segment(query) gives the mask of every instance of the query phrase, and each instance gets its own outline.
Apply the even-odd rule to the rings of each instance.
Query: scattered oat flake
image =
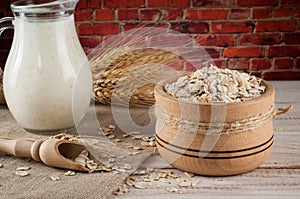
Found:
[[[168,173],[168,177],[173,178],[179,178],[180,176],[176,174],[171,171],[169,172]]]
[[[144,137],[143,135],[135,135],[134,138],[136,139],[140,139]]]
[[[191,187],[192,185],[192,181],[185,179],[179,179],[178,181],[178,185],[182,187]]]
[[[133,146],[132,148],[136,150],[142,150],[142,148],[141,147]]]
[[[50,179],[53,181],[60,181],[62,179],[58,176],[50,176]]]
[[[134,186],[135,184],[135,182],[133,178],[127,178],[126,180],[126,184],[129,186]]]
[[[141,152],[132,152],[131,155],[136,155],[140,153]]]
[[[112,130],[115,130],[116,128],[117,127],[113,125],[109,125],[108,128]]]
[[[3,164],[0,163],[0,168],[3,168]]]
[[[15,174],[22,177],[28,176],[30,174],[26,171],[16,171]]]
[[[142,175],[146,174],[146,170],[138,170],[133,173],[135,175]]]
[[[146,189],[146,187],[142,185],[140,184],[142,183],[135,183],[134,186],[135,188],[140,189]]]
[[[122,135],[124,138],[131,136],[130,135],[126,133]]]
[[[64,173],[64,176],[75,176],[77,174],[73,171],[69,171],[71,170],[67,171],[68,172]]]
[[[24,167],[19,167],[15,170],[19,171],[23,171],[30,170],[32,168],[28,166],[22,166]]]
[[[194,177],[195,175],[195,174],[187,172],[184,172],[184,174],[188,177]]]
[[[176,188],[172,187],[168,187],[165,189],[169,192],[177,192],[179,190]]]
[[[114,193],[114,195],[118,195],[118,196],[122,195],[127,192],[128,192],[128,189],[123,185],[119,187]]]
[[[107,137],[107,138],[111,139],[115,138],[115,135],[112,134]]]
[[[121,142],[123,140],[119,139],[114,139],[115,142]]]

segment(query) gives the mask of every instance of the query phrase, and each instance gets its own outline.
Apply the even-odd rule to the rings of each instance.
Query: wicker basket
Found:
[[[119,105],[127,106],[129,100],[129,106],[134,107],[148,107],[154,104],[154,87],[156,82],[148,83],[145,80],[143,83],[143,78],[151,79],[155,79],[162,71],[153,65],[160,64],[169,65],[180,60],[179,56],[165,50],[149,48],[145,49],[134,49],[127,47],[120,47],[90,61],[93,74],[94,84],[93,92],[95,101],[99,103]],[[120,84],[120,79],[125,77],[126,76],[128,84]],[[132,86],[141,85],[131,94]]]
[[[0,69],[0,104],[5,104],[5,101],[3,89],[3,82],[2,84],[3,76],[3,72],[1,68]]]

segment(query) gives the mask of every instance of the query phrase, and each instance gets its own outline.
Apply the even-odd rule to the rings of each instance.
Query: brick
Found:
[[[148,45],[151,46],[157,46],[170,47],[183,46],[188,47],[192,47],[193,45],[193,40],[189,37],[185,35],[181,34],[165,34],[167,35],[159,36],[152,36],[148,38],[150,44]]]
[[[271,63],[270,59],[266,58],[258,59],[260,58],[252,58],[250,61],[251,69],[254,70],[267,69],[271,68]]]
[[[217,48],[211,48],[205,47],[207,48],[204,48],[210,56],[212,58],[219,58],[221,53],[220,54],[220,50]]]
[[[244,59],[230,59],[228,63],[228,68],[233,69],[240,70],[244,70],[249,69],[249,64],[248,60]]]
[[[230,47],[225,49],[223,53],[224,58],[225,57],[234,58],[242,58],[255,57],[259,57],[263,56],[263,48],[261,47]]]
[[[136,20],[138,19],[137,14],[137,12],[139,11],[135,10],[121,9],[123,10],[119,10],[117,11],[118,19],[119,20]]]
[[[0,9],[3,9],[8,8],[9,10],[10,0],[2,0],[0,3]]]
[[[100,8],[101,6],[101,0],[87,0],[87,7],[90,8]]]
[[[258,32],[264,32],[281,31],[295,31],[296,29],[296,25],[297,25],[296,21],[292,20],[281,20],[277,21],[257,21],[256,30]]]
[[[183,17],[183,11],[181,10],[162,10],[162,20],[181,20]]]
[[[195,71],[201,68],[209,66],[208,65],[208,64],[206,60],[196,59],[190,59],[189,61],[185,61],[184,64],[184,70],[187,71]]]
[[[207,33],[209,29],[208,24],[203,22],[182,22],[178,23],[171,23],[171,28],[182,33]]]
[[[268,50],[268,56],[271,57],[286,57],[284,56],[293,57],[299,57],[300,55],[300,46],[298,45],[294,45],[296,46],[270,46]]]
[[[200,10],[187,10],[186,13],[186,19],[191,20],[209,20],[226,19],[227,17],[227,11],[224,9],[207,9],[203,10],[204,9]]]
[[[156,21],[160,19],[161,15],[161,11],[157,9],[146,9],[144,10],[140,10],[140,20],[147,20]]]
[[[274,58],[274,68],[277,69],[292,69],[293,67],[293,59],[289,58]]]
[[[237,0],[237,5],[248,6],[266,6],[277,5],[277,0]]]
[[[130,42],[130,45],[132,47],[145,47],[147,46],[147,42],[146,37],[141,36],[139,35],[135,35],[131,34],[129,35],[125,33],[124,35],[109,35],[103,36],[103,39],[102,46],[113,47],[119,47],[124,45],[128,46]]]
[[[137,28],[150,27],[156,27],[167,28],[168,26],[167,24],[161,23],[144,23],[137,22],[133,23],[127,23],[123,25],[125,31]]]
[[[300,0],[280,0],[280,3],[283,5],[299,5],[300,4]]]
[[[81,36],[79,37],[80,41],[80,42],[83,47],[94,48],[98,45],[99,45],[100,41],[100,37],[96,36]]]
[[[300,18],[300,7],[296,7],[293,9],[294,15],[295,18]]]
[[[274,17],[281,18],[288,17],[292,17],[293,15],[293,8],[285,7],[278,7],[280,8],[276,7],[278,8],[274,8]]]
[[[295,70],[287,70],[285,71],[264,71],[262,75],[264,80],[300,80],[300,72],[299,70],[293,71]]]
[[[79,24],[78,27],[78,34],[81,35],[92,35],[96,34],[105,35],[112,34],[116,34],[120,32],[120,29],[119,24],[115,23],[112,23],[108,24]]]
[[[235,2],[233,1],[235,0],[192,0],[194,8],[195,7],[212,6],[224,6],[228,7],[233,6]]]
[[[253,22],[213,22],[212,25],[212,33],[237,33],[248,32],[252,32],[255,26]]]
[[[300,58],[296,58],[295,61],[295,68],[300,69]]]
[[[272,9],[268,7],[261,7],[257,8],[253,8],[252,13],[252,18],[255,19],[262,19],[271,18],[272,13]]]
[[[114,12],[115,11],[106,9],[102,9],[100,10],[95,10],[95,19],[98,21],[110,21],[114,19]]]
[[[80,8],[87,8],[88,6],[87,5],[87,1],[89,0],[80,0],[77,4],[76,9],[78,10]]]
[[[151,7],[189,7],[190,5],[190,0],[148,0],[148,6]]]
[[[242,45],[269,45],[278,44],[280,40],[280,36],[279,33],[255,33],[251,34],[243,34],[240,36],[239,43]]]
[[[189,48],[183,48],[185,47],[181,48],[180,54],[182,57],[182,59],[189,60],[197,60],[201,62],[203,62],[209,60],[214,57],[215,58],[219,58],[220,53],[220,49],[216,48],[197,48],[193,47]]]
[[[168,63],[167,66],[173,68],[171,69],[175,69],[177,71],[182,71],[184,66],[184,64],[182,60],[178,60],[171,63]]]
[[[11,37],[1,37],[0,40],[1,45],[0,46],[0,50],[10,50],[12,44],[13,38]]]
[[[198,35],[195,39],[200,45],[209,46],[231,46],[236,45],[235,38],[235,36],[231,35],[227,35],[223,34],[219,35],[220,34],[212,34],[208,35],[207,34],[203,35]]]
[[[105,6],[103,7],[110,8],[131,8],[135,7],[136,8],[140,7],[144,7],[145,3],[144,0],[102,0],[104,1],[103,5]]]
[[[213,59],[214,64],[219,68],[224,68],[222,69],[227,68],[227,60],[225,59]]]
[[[251,15],[251,10],[252,12],[251,8],[233,8],[235,9],[231,9],[229,17],[231,19],[250,19]]]
[[[78,10],[74,13],[75,21],[89,21],[93,19],[92,12],[92,10],[91,9],[87,9],[85,10]]]
[[[300,44],[300,32],[297,32],[293,33],[285,33],[283,37],[283,42],[284,40],[285,44]]]
[[[4,50],[0,50],[0,61],[1,63],[5,63],[7,59],[9,52],[10,51],[6,49]]]

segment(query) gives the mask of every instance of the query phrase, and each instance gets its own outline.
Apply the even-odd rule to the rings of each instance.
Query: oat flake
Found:
[[[29,175],[30,174],[26,171],[16,171],[15,174],[21,177],[24,177]]]
[[[251,99],[260,96],[265,90],[265,86],[261,85],[261,79],[249,74],[237,71],[237,70],[224,69],[220,69],[213,65],[209,67],[205,67],[200,69],[189,75],[183,76],[178,78],[176,82],[168,84],[166,84],[164,88],[167,93],[176,98],[182,101],[188,102],[199,103],[226,103],[239,102]]]

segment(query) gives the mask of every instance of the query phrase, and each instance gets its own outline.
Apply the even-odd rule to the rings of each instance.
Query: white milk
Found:
[[[91,74],[86,56],[79,42],[75,28],[73,15],[54,20],[30,21],[16,17],[14,24],[15,28],[13,43],[6,65],[4,75],[4,91],[8,106],[16,121],[27,130],[36,131],[50,131],[66,129],[74,126],[72,107],[72,103],[73,89],[79,69],[81,78],[80,86],[81,90],[77,91],[76,102],[80,102],[80,106],[75,109],[77,115],[83,116],[87,110],[91,97],[92,85]]]

